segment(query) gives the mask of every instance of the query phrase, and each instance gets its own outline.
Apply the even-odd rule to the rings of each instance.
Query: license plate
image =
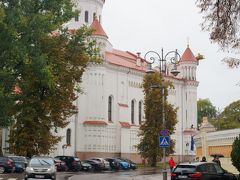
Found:
[[[35,178],[44,178],[44,175],[35,175]]]
[[[187,178],[187,176],[185,175],[179,175],[178,178]]]

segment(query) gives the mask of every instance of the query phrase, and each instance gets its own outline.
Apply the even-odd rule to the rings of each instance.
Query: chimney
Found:
[[[139,52],[137,52],[137,56],[136,63],[137,66],[141,66],[141,56],[140,58],[141,53]]]

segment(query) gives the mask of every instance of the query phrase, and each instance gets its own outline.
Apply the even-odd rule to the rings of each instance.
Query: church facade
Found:
[[[140,57],[140,53],[135,54],[127,51],[115,50],[108,40],[108,37],[101,24],[102,16],[102,11],[105,1],[103,0],[75,0],[76,8],[82,12],[77,17],[65,25],[70,29],[75,29],[80,27],[84,24],[91,26],[95,30],[93,36],[97,41],[101,48],[101,53],[103,57],[103,64],[90,64],[83,76],[83,81],[82,85],[84,93],[80,94],[76,102],[78,109],[78,114],[71,118],[69,126],[59,132],[63,137],[62,141],[58,146],[57,150],[52,154],[57,155],[61,154],[76,155],[83,159],[93,156],[112,156],[127,157],[139,162],[140,158],[137,150],[135,146],[139,141],[138,133],[140,124],[145,121],[144,114],[144,96],[142,86],[143,77],[146,72],[146,62]],[[175,140],[176,144],[175,149],[175,155],[179,161],[185,156],[191,154],[189,145],[190,139],[189,127],[197,127],[197,90],[198,82],[196,79],[196,73],[198,62],[188,46],[182,55],[178,66],[179,74],[176,78],[169,74],[165,75],[165,79],[172,81],[176,89],[169,90],[168,101],[176,107],[178,107],[177,117],[178,121],[175,132],[171,137]]]
[[[51,154],[52,156],[61,155],[75,155],[83,159],[95,156],[105,157],[116,156],[129,158],[137,162],[142,162],[135,145],[140,141],[138,135],[140,124],[145,121],[144,112],[144,96],[142,87],[143,77],[146,72],[146,62],[140,57],[140,53],[135,54],[131,52],[114,49],[112,45],[108,40],[108,37],[101,24],[102,16],[102,10],[106,0],[74,0],[75,8],[81,12],[79,15],[64,25],[71,29],[76,29],[80,27],[84,24],[90,26],[95,30],[92,37],[96,40],[101,49],[101,54],[103,58],[103,63],[99,64],[90,64],[83,75],[83,81],[81,85],[83,92],[75,102],[78,108],[78,113],[69,119],[70,123],[66,128],[58,130],[58,135],[63,137],[61,142],[56,146],[56,150]],[[188,144],[191,139],[191,127],[197,127],[197,92],[198,82],[196,78],[196,74],[198,62],[188,45],[182,56],[177,68],[180,72],[178,76],[174,77],[169,73],[164,78],[173,82],[175,88],[169,90],[168,101],[176,107],[178,107],[177,118],[178,122],[175,128],[175,133],[171,136],[176,142],[174,155],[179,161],[183,160],[183,157],[191,153]],[[4,140],[8,137],[6,130],[3,134],[3,148],[7,146]]]

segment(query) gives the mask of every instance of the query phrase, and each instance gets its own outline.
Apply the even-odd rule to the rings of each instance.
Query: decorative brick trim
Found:
[[[83,122],[83,124],[94,125],[106,125],[108,124],[104,121],[92,120],[87,120]]]
[[[119,106],[127,108],[129,107],[127,104],[119,103],[118,104]]]
[[[126,122],[121,122],[120,120],[119,124],[120,123],[122,127],[130,128],[131,127],[130,123]]]

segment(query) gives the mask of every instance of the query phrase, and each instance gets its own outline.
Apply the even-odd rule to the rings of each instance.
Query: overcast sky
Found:
[[[210,43],[208,32],[202,32],[200,24],[202,21],[202,16],[195,4],[195,0],[106,0],[103,10],[102,25],[109,38],[109,40],[113,45],[114,48],[135,53],[137,52],[141,52],[142,56],[149,50],[154,50],[160,53],[162,47],[165,52],[177,49],[181,55],[186,48],[189,39],[190,47],[194,54],[200,53],[204,55],[205,59],[201,61],[198,67],[197,78],[199,82],[198,93],[198,98],[209,98],[213,105],[222,110],[232,102],[240,99],[240,86],[236,86],[240,79],[240,69],[233,70],[228,68],[220,60],[229,55],[220,51],[218,45]]]

